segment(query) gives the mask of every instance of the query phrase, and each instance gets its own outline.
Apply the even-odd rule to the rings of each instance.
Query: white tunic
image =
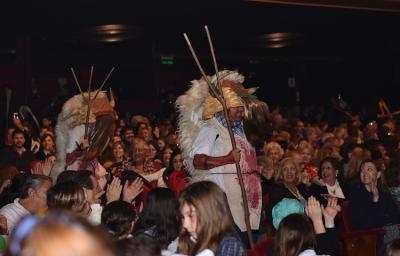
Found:
[[[261,191],[261,185],[258,176],[253,173],[256,169],[256,158],[255,151],[246,138],[235,135],[237,148],[241,150],[241,156],[240,165],[248,202],[251,228],[255,230],[259,228],[261,213],[262,198]],[[246,229],[241,191],[237,177],[235,164],[228,164],[208,170],[208,172],[204,170],[198,170],[198,172],[206,172],[207,174],[203,180],[208,180],[216,183],[226,193],[230,209],[235,223],[243,233]],[[193,159],[196,154],[205,154],[209,156],[217,157],[227,155],[232,149],[232,147],[227,129],[220,124],[215,117],[208,120],[201,128],[197,137],[193,144],[192,150],[188,156]]]

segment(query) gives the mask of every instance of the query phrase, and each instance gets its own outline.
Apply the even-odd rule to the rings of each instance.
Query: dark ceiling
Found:
[[[120,95],[134,96],[126,92],[132,89],[127,81],[132,74],[140,78],[141,92],[148,87],[150,97],[159,86],[168,84],[172,87],[179,85],[184,89],[189,79],[199,75],[182,35],[186,31],[203,60],[210,57],[203,25],[209,25],[221,66],[238,67],[257,84],[267,84],[268,88],[260,90],[269,101],[269,88],[274,88],[278,102],[287,97],[287,78],[294,75],[303,85],[303,95],[311,95],[308,88],[316,88],[323,83],[328,89],[318,89],[328,96],[340,91],[348,90],[352,85],[358,85],[365,91],[372,86],[387,86],[387,96],[400,82],[400,35],[398,28],[400,21],[400,9],[391,9],[398,1],[393,0],[303,1],[296,2],[357,3],[363,6],[383,6],[386,11],[361,10],[352,8],[330,8],[250,1],[227,0],[203,1],[164,1],[90,0],[70,1],[63,0],[21,1],[2,2],[0,53],[0,63],[15,60],[16,41],[20,38],[27,38],[31,41],[33,74],[68,71],[67,66],[93,65],[104,69],[103,74],[113,65],[119,69],[113,76],[113,83],[121,86]],[[153,78],[156,70],[161,68],[153,64],[161,58],[172,56],[177,64],[173,68],[161,67],[169,72],[166,83],[164,77]],[[357,87],[350,96],[356,100],[360,99]],[[369,89],[368,95],[383,95],[376,89]],[[103,26],[112,24],[121,25],[118,27]],[[315,96],[309,96],[310,101],[316,100]]]
[[[338,56],[364,58],[397,58],[400,53],[400,36],[397,30],[400,19],[400,14],[385,12],[297,6],[240,1],[131,1],[122,0],[106,1],[101,0],[59,1],[42,0],[44,1],[19,1],[5,4],[2,26],[2,39],[0,45],[4,49],[13,45],[15,41],[15,34],[29,34],[34,42],[39,41],[41,46],[48,42],[65,46],[66,50],[77,45],[98,47],[100,32],[93,27],[106,24],[124,24],[130,26],[122,35],[128,42],[137,47],[149,43],[161,53],[187,54],[187,49],[182,36],[182,32],[187,32],[197,48],[206,48],[206,41],[202,26],[208,24],[213,35],[217,50],[220,54],[237,55],[255,55],[260,56],[281,55],[317,57],[326,56]],[[262,35],[277,32],[291,33],[282,48],[264,48],[270,45]],[[99,43],[111,47],[112,43]]]

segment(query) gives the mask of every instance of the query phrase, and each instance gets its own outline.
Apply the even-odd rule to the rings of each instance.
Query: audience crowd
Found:
[[[258,165],[257,169],[263,192],[263,216],[255,237],[254,249],[246,248],[236,232],[224,193],[215,183],[204,181],[191,184],[179,146],[179,140],[174,113],[168,118],[128,114],[117,120],[114,137],[98,160],[106,171],[93,173],[89,171],[63,171],[55,181],[49,177],[56,157],[55,123],[51,117],[43,117],[40,131],[35,131],[30,121],[15,116],[12,127],[8,129],[0,155],[0,229],[4,255],[62,255],[122,255],[285,255],[345,255],[348,250],[346,234],[350,232],[360,239],[367,234],[374,234],[374,247],[370,255],[400,255],[400,124],[394,115],[369,121],[362,115],[346,116],[339,112],[333,113],[343,117],[333,121],[314,115],[307,108],[302,112],[285,111],[277,107],[270,112],[270,127],[257,127],[266,131],[267,136],[260,141],[255,141]],[[355,250],[362,250],[362,245],[355,244]]]

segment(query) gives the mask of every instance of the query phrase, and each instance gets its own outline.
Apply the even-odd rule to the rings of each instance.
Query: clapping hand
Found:
[[[143,182],[141,178],[137,178],[130,184],[129,185],[129,181],[126,181],[124,185],[123,192],[123,200],[130,203],[143,191]]]
[[[377,179],[374,179],[371,183],[370,187],[372,195],[373,195],[373,202],[375,202],[375,203],[379,201],[379,191],[377,185]]]
[[[315,197],[311,196],[308,200],[305,208],[305,212],[307,216],[311,219],[314,227],[315,233],[318,234],[325,233],[325,228],[322,219],[323,212],[323,208]]]
[[[118,177],[114,177],[110,185],[108,185],[106,193],[107,203],[111,203],[111,202],[119,200],[121,195],[122,187],[120,179]]]
[[[39,162],[35,165],[34,174],[40,174],[44,175],[49,176],[52,169],[54,165],[54,160],[48,158],[43,162]]]

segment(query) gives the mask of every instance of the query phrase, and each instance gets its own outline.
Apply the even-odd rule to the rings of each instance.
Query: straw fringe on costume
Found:
[[[57,155],[57,159],[52,169],[51,175],[53,179],[56,179],[59,174],[65,169],[66,164],[67,146],[71,139],[69,136],[69,131],[79,126],[85,124],[86,115],[88,106],[83,97],[87,98],[89,93],[86,93],[75,95],[65,102],[57,119],[57,123],[55,131],[56,135]],[[92,102],[91,107],[91,111],[89,117],[89,124],[96,123],[97,116],[108,115],[116,116],[113,108],[114,102],[112,99],[110,102],[105,91],[100,91],[95,101]],[[109,122],[113,122],[114,118],[110,118]],[[78,132],[83,129],[74,129]],[[82,141],[75,141],[79,144]],[[102,151],[97,149],[97,153]],[[77,137],[83,137],[83,133],[82,136],[78,135]]]
[[[189,155],[192,149],[194,141],[198,134],[201,127],[205,122],[203,119],[204,105],[206,98],[210,96],[210,95],[206,81],[203,79],[191,81],[190,89],[187,91],[177,99],[176,104],[179,112],[178,123],[179,139],[185,166],[192,178],[191,182],[199,181],[209,174],[209,172],[205,170],[196,170],[193,166],[193,159],[189,157]],[[223,80],[231,81],[235,83],[244,83],[244,76],[235,71],[224,70],[219,72],[219,77]],[[209,77],[212,83],[216,83],[216,75]]]

